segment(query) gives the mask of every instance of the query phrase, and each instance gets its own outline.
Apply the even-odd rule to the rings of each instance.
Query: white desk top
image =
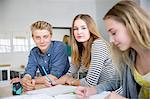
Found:
[[[67,86],[61,85],[55,86],[50,88],[38,89],[39,88],[41,88],[41,86],[39,87],[39,86],[35,89],[37,89],[39,90],[34,90],[22,95],[16,96],[12,96],[11,87],[11,83],[10,85],[9,81],[4,81],[6,82],[0,82],[0,98],[3,99],[76,99],[76,95],[71,92],[74,92],[76,89],[76,87],[72,86]],[[103,92],[103,93],[96,95],[90,96],[89,99],[105,99],[103,98],[111,92]]]

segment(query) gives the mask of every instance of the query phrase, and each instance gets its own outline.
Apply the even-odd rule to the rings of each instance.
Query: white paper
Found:
[[[106,91],[102,92],[102,93],[90,96],[90,98],[88,99],[103,99],[111,92],[107,92]]]
[[[57,86],[46,88],[35,90],[26,92],[28,93],[26,94],[46,94],[52,96],[59,95],[60,94],[64,94],[68,93],[75,92],[76,88],[75,86],[71,86],[61,85],[57,85]]]

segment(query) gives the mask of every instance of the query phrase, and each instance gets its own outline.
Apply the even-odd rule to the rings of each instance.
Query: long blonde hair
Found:
[[[150,17],[138,4],[133,1],[129,0],[124,0],[119,2],[110,9],[106,14],[103,19],[105,20],[110,18],[123,24],[127,29],[129,34],[134,42],[141,48],[146,49],[150,49]],[[132,70],[132,67],[134,64],[131,60],[129,56],[130,53],[132,49],[131,48],[125,51],[121,51],[114,45],[112,45],[112,49],[113,55],[112,54],[113,60],[113,62],[117,65],[120,72],[123,70],[124,64],[127,64]]]
[[[77,65],[75,66],[80,66],[81,64],[81,59],[82,57],[82,62],[85,67],[89,67],[90,66],[91,58],[91,46],[94,40],[98,38],[100,38],[100,34],[93,19],[92,18],[92,17],[87,14],[80,14],[76,16],[73,21],[72,26],[72,64]],[[74,36],[73,33],[74,35],[73,31],[74,33],[73,29],[75,20],[76,20],[79,19],[83,20],[86,24],[89,30],[90,34],[90,39],[87,41],[86,42],[84,47],[83,44],[79,42],[78,43]]]

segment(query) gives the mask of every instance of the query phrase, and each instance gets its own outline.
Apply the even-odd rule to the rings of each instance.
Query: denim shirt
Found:
[[[36,74],[37,69],[39,69],[40,72],[43,77],[45,74],[41,67],[43,66],[45,69],[47,73],[47,74],[51,74],[57,77],[58,78],[65,74],[68,70],[70,66],[67,53],[67,49],[66,45],[59,41],[51,41],[50,45],[47,52],[43,54],[41,53],[39,48],[35,47],[31,50],[29,55],[27,67],[26,66],[25,73],[23,74],[27,74],[31,75],[31,76],[33,79]]]

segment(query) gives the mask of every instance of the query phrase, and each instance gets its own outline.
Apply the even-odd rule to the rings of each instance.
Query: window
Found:
[[[13,38],[13,51],[16,52],[27,52],[28,50],[28,39],[25,37],[17,37]]]
[[[10,53],[11,51],[11,35],[7,33],[0,33],[0,53]]]
[[[0,39],[0,53],[4,53],[11,52],[11,46],[10,39]]]
[[[30,44],[29,42],[30,46],[30,50],[34,47],[36,46],[32,38],[30,38]]]

